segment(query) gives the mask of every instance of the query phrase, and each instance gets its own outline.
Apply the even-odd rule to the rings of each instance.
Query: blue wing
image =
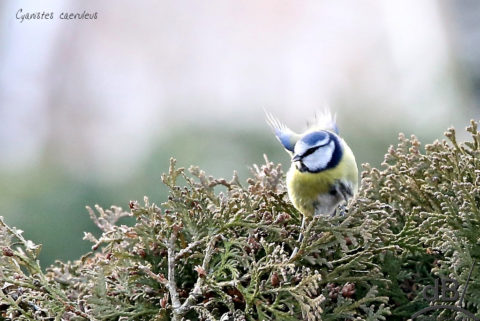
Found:
[[[295,144],[299,140],[300,136],[292,131],[283,124],[270,113],[265,112],[266,114],[266,120],[267,122],[274,132],[277,138],[287,151],[293,153]]]

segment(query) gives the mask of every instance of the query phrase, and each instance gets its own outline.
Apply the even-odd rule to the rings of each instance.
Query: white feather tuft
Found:
[[[276,134],[277,132],[278,131],[286,131],[284,132],[290,131],[288,127],[281,122],[274,116],[271,113],[267,112],[264,108],[264,112],[266,116],[266,121],[269,126],[273,129]]]
[[[294,149],[296,143],[300,137],[299,135],[295,133],[271,114],[264,110],[266,116],[266,120],[267,124],[271,127],[274,133],[277,138],[287,151],[287,152],[292,153]]]
[[[327,130],[332,131],[336,133],[338,133],[338,129],[336,123],[336,114],[332,114],[329,108],[325,107],[323,110],[316,113],[314,122],[310,127],[310,129],[319,130]]]

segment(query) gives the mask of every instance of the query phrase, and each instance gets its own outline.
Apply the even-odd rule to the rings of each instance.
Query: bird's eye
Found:
[[[305,157],[315,152],[318,148],[318,146],[315,147],[314,147],[307,149],[307,150],[303,155],[303,157]]]

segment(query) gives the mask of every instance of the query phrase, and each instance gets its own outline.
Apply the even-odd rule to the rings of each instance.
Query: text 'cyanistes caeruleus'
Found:
[[[358,189],[358,170],[354,155],[344,140],[339,136],[334,116],[326,109],[303,134],[297,134],[288,128],[271,115],[267,113],[267,121],[274,131],[277,138],[292,157],[292,164],[287,174],[287,184],[288,194],[294,206],[306,217],[310,217],[314,215],[333,215],[339,204],[350,199]]]

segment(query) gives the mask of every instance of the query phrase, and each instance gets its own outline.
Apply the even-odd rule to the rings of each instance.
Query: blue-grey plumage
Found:
[[[338,130],[334,116],[328,110],[316,118],[315,122],[302,134],[297,134],[281,123],[275,117],[267,113],[267,121],[274,131],[275,135],[286,150],[292,157],[292,164],[287,174],[287,187],[289,196],[293,204],[304,216],[309,217],[315,215],[332,215],[339,204],[348,201],[358,189],[358,170],[354,155],[348,145],[338,134]]]

